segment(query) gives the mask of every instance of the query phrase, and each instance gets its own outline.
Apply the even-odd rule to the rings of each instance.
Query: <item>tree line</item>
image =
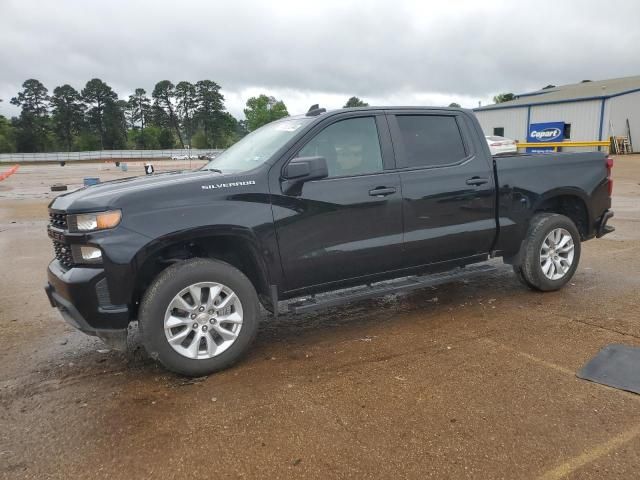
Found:
[[[0,114],[0,153],[25,152],[70,151],[134,149],[209,148],[226,148],[243,136],[265,124],[289,115],[285,102],[264,94],[248,99],[244,110],[245,120],[238,120],[226,111],[219,84],[210,80],[202,80],[195,83],[184,81],[174,84],[168,80],[157,82],[150,96],[144,88],[137,88],[127,100],[121,99],[109,85],[100,79],[94,77],[80,92],[68,84],[56,87],[50,96],[48,89],[37,79],[25,80],[20,93],[9,101],[22,109],[20,115],[9,120]],[[364,107],[370,105],[354,95],[342,107]],[[495,104],[515,100],[514,93],[501,93],[493,97]],[[451,103],[448,107],[460,107],[459,103]],[[542,89],[556,88],[553,84]]]
[[[8,119],[0,115],[0,152],[31,152],[133,149],[208,148],[226,148],[250,131],[278,118],[289,116],[285,103],[267,95],[250,98],[244,111],[247,120],[238,120],[226,111],[219,84],[211,80],[202,80],[195,83],[184,81],[175,84],[168,80],[157,82],[150,95],[144,88],[138,88],[126,99],[120,99],[112,87],[102,80],[94,77],[79,91],[68,84],[56,87],[51,93],[38,79],[28,79],[22,85],[22,90],[9,101],[20,108],[20,116]]]
[[[211,80],[202,80],[195,83],[184,81],[174,84],[168,80],[157,82],[150,95],[144,88],[138,88],[126,99],[120,99],[112,87],[98,77],[88,81],[80,91],[68,84],[56,87],[50,92],[38,79],[28,79],[22,85],[22,90],[9,102],[21,108],[19,116],[8,119],[0,115],[0,153],[135,149],[208,148],[226,148],[248,133],[270,122],[290,115],[283,101],[264,94],[248,99],[244,110],[245,120],[238,120],[226,111],[219,84]],[[344,107],[365,107],[367,103],[355,96],[348,99]]]

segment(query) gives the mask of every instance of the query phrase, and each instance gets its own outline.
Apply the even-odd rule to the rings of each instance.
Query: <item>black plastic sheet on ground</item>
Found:
[[[605,347],[576,374],[579,378],[609,386],[615,388],[635,393],[640,395],[640,347],[617,344],[612,344]]]

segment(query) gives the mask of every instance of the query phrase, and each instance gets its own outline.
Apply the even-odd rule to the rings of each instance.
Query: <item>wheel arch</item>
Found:
[[[154,240],[141,249],[136,255],[134,261],[136,266],[134,283],[135,287],[132,293],[132,304],[137,305],[151,283],[161,272],[174,263],[192,258],[209,258],[223,261],[233,266],[246,275],[253,285],[261,302],[266,306],[270,306],[268,302],[270,298],[269,289],[270,275],[260,249],[259,243],[254,233],[246,227],[231,227],[229,228],[198,228],[172,233]]]
[[[592,213],[589,207],[589,196],[582,190],[571,188],[559,188],[541,194],[528,211],[528,215],[522,219],[518,232],[518,240],[514,247],[503,254],[503,261],[508,264],[517,265],[521,264],[521,256],[522,248],[526,240],[530,225],[537,213],[554,213],[566,216],[572,220],[576,226],[582,241],[591,238],[594,234]]]
[[[582,240],[589,238],[592,234],[592,214],[589,205],[589,198],[587,194],[579,189],[564,188],[551,190],[540,197],[533,208],[531,218],[535,217],[535,214],[544,212],[561,214],[566,216],[572,220],[578,229]]]

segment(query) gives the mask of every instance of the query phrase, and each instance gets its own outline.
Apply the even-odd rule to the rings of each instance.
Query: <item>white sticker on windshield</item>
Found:
[[[299,123],[295,123],[287,122],[285,123],[277,124],[275,128],[277,130],[282,131],[293,132],[300,128],[303,125]]]

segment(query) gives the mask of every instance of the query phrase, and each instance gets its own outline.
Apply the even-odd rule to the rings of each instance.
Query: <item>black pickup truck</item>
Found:
[[[612,159],[598,152],[492,157],[479,124],[471,112],[462,109],[410,107],[360,108],[327,112],[315,106],[306,114],[276,121],[254,131],[199,170],[158,174],[112,181],[61,195],[51,203],[49,232],[56,254],[48,269],[47,293],[51,302],[74,327],[112,343],[125,340],[128,324],[137,319],[145,349],[167,368],[185,375],[203,375],[229,366],[246,351],[256,334],[262,306],[276,316],[281,309],[296,312],[453,280],[487,271],[487,265],[472,265],[499,256],[512,266],[518,278],[527,286],[541,291],[558,290],[572,277],[579,263],[581,242],[611,232]]]

